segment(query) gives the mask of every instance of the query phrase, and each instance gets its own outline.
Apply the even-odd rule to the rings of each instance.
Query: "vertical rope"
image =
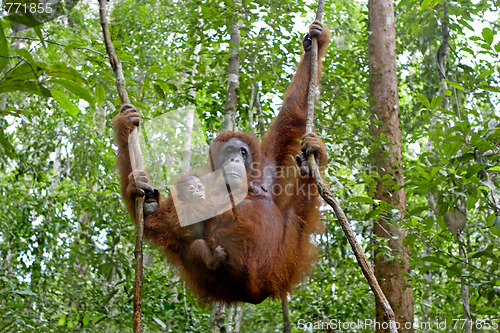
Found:
[[[308,166],[320,194],[323,198],[333,209],[338,219],[343,231],[351,246],[361,269],[370,286],[377,300],[382,304],[384,311],[384,318],[389,324],[389,333],[397,333],[397,331],[394,313],[376,278],[370,265],[359,244],[341,207],[326,186],[324,182],[313,154],[308,156]],[[307,105],[306,133],[313,133],[314,107],[316,99],[318,79],[318,44],[316,38],[312,38],[311,55],[311,75],[309,85]],[[324,9],[325,0],[319,0],[315,21],[321,21]]]
[[[133,333],[143,333],[143,328],[141,314],[141,299],[143,279],[143,255],[142,248],[144,224],[143,213],[143,209],[144,197],[138,195],[135,200],[135,221],[136,227],[134,256],[135,260],[134,304],[133,311]],[[126,89],[126,84],[122,68],[121,63],[117,56],[109,34],[109,23],[107,19],[106,6],[106,0],[99,0],[101,24],[103,33],[103,37],[111,66],[115,74],[115,81],[119,97],[122,104],[131,104]],[[129,137],[130,157],[133,170],[144,169],[143,158],[140,148],[137,127]]]

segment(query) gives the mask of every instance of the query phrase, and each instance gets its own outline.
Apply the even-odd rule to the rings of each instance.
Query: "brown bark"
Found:
[[[284,325],[283,332],[286,333],[290,333],[292,332],[290,320],[290,314],[288,304],[288,295],[284,295],[281,299],[282,304],[283,324]]]
[[[383,201],[399,211],[394,219],[390,211],[381,213],[380,219],[374,223],[373,232],[376,237],[375,256],[374,255],[375,274],[394,311],[397,321],[400,325],[400,332],[414,332],[413,325],[413,304],[412,289],[405,276],[410,270],[408,255],[408,248],[402,244],[407,232],[398,226],[397,220],[402,218],[406,208],[406,195],[404,189],[394,190],[392,184],[383,184],[389,179],[394,180],[397,185],[404,185],[401,146],[401,134],[399,116],[398,85],[397,79],[394,10],[393,0],[369,0],[369,83],[370,97],[372,102],[371,111],[372,133],[375,140],[381,140],[378,146],[372,149],[373,167],[379,174],[381,178],[376,179],[377,185],[375,199]],[[383,309],[381,303],[376,302],[376,320],[383,322]],[[391,252],[382,251],[382,247],[376,247],[385,239]],[[389,332],[381,327],[376,332]],[[391,177],[383,179],[384,174]]]

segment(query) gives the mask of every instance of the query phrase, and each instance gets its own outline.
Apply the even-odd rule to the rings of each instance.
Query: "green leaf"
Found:
[[[72,116],[76,116],[79,112],[79,108],[72,102],[71,101],[67,95],[62,92],[55,90],[50,90],[51,93],[53,98],[58,102],[60,107],[67,112]]]
[[[420,101],[425,107],[430,108],[431,106],[430,102],[429,101],[424,95],[418,95],[417,97]]]
[[[455,88],[459,90],[464,90],[464,87],[457,83],[449,80],[443,80]]]
[[[58,326],[64,326],[66,319],[66,315],[61,315],[58,322]]]
[[[72,316],[68,319],[67,326],[70,330],[73,326],[73,315],[70,315]]]
[[[431,106],[429,106],[433,109],[441,105],[442,103],[442,98],[441,96],[437,96],[432,99]]]
[[[481,72],[479,76],[477,77],[479,78],[483,78],[490,75],[494,73],[494,70],[492,69],[484,69],[486,70],[481,70]]]
[[[56,84],[64,88],[70,92],[75,94],[77,96],[85,100],[91,105],[95,104],[93,96],[88,88],[85,87],[75,82],[63,79],[52,79],[48,81],[55,84]]]
[[[85,314],[84,318],[83,319],[83,325],[86,326],[89,324],[90,320],[90,316],[89,314]]]
[[[485,43],[481,43],[480,46],[482,48],[488,51],[492,50],[491,49],[491,46]]]
[[[20,81],[10,79],[12,80],[5,80],[0,83],[0,93],[7,92],[11,92],[20,91],[42,96],[49,97],[51,96],[50,92],[44,87],[40,85],[35,81]]]
[[[15,149],[13,145],[10,142],[4,132],[3,129],[0,129],[0,144],[3,148],[3,152],[6,153],[4,154],[11,158],[15,157]]]
[[[486,167],[485,165],[481,164],[475,164],[466,169],[467,170],[466,177],[469,178],[473,176],[476,176],[479,171],[485,169]]]
[[[473,31],[475,30],[466,20],[462,19],[458,19],[457,22],[461,25],[465,26],[466,27],[470,30]]]
[[[2,25],[0,23],[0,73],[2,72],[4,68],[6,68],[9,62],[9,50],[8,43],[5,36]]]
[[[404,246],[409,246],[415,243],[418,239],[416,235],[414,234],[410,234],[404,238],[403,243]]]
[[[383,183],[382,181],[382,185],[386,185],[388,186],[391,185],[389,186],[397,185],[397,182],[395,180],[391,179],[387,180],[386,179]]]
[[[38,37],[43,47],[46,48],[45,41],[44,43],[44,38],[41,30],[39,26],[34,26],[33,29]]]
[[[432,0],[424,0],[423,2],[422,0],[421,7],[423,9],[431,9],[431,3],[434,1]]]
[[[496,216],[493,220],[492,225],[488,227],[493,234],[500,237],[500,216]]]
[[[25,290],[15,291],[13,292],[16,294],[21,295],[36,296],[36,294],[32,292],[32,291],[28,289],[23,289]]]
[[[32,67],[28,62],[24,62],[18,66],[14,68],[7,74],[2,82],[3,83],[6,79],[19,81],[26,80],[38,79],[38,74]]]
[[[103,85],[101,84],[97,84],[94,89],[95,93],[94,92],[97,105],[99,105],[99,106],[103,104],[105,100],[105,90]]]
[[[166,329],[167,327],[165,323],[158,318],[154,316],[153,319],[156,323],[162,327],[162,329]]]
[[[475,253],[471,255],[470,254],[470,258],[474,259],[479,258],[485,256],[484,252],[483,251],[479,251]]]
[[[467,196],[466,204],[466,208],[469,210],[471,210],[475,208],[475,206],[479,199],[479,196],[473,195],[469,195],[471,196]]]
[[[463,268],[459,267],[455,264],[452,265],[448,267],[447,268],[450,273],[454,273],[455,274],[451,274],[461,278],[463,274],[462,269]]]
[[[447,266],[445,261],[443,259],[433,256],[427,256],[420,259],[424,262],[426,262],[435,263],[443,266]]]
[[[70,80],[74,82],[82,84],[86,83],[84,78],[83,78],[79,72],[74,69],[61,64],[54,64],[47,67],[47,71],[44,73],[48,76],[60,78]]]
[[[430,173],[430,175],[429,179],[430,179],[434,178],[437,173],[441,170],[441,167],[433,167]]]
[[[500,92],[500,88],[499,87],[484,85],[486,86],[481,86],[480,88],[487,91],[496,92]]]
[[[489,45],[491,45],[493,41],[494,34],[492,30],[489,28],[484,28],[482,31],[482,35],[484,39],[485,42]]]
[[[373,199],[368,197],[356,196],[357,197],[352,197],[348,199],[348,202],[352,202],[365,203],[374,204],[376,203]]]
[[[36,72],[38,68],[37,64],[33,57],[29,51],[25,49],[15,49],[14,52],[21,57],[30,64],[34,72]]]
[[[419,165],[415,166],[416,167],[414,168],[418,171],[419,175],[427,179],[428,180],[430,179],[429,175],[426,169],[423,167]]]
[[[106,101],[108,105],[108,106],[112,112],[116,111],[116,108],[112,102],[108,100],[106,100]]]
[[[92,320],[94,324],[98,323],[101,319],[106,317],[107,316],[100,314],[96,314],[98,315],[93,315],[92,318]]]

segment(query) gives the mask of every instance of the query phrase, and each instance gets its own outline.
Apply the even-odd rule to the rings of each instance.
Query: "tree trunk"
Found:
[[[230,28],[231,32],[229,53],[230,55],[228,62],[228,81],[226,99],[224,118],[224,130],[232,131],[236,130],[236,119],[237,103],[239,83],[239,58],[238,53],[240,45],[240,28],[243,24],[239,16],[239,11],[242,7],[241,0],[234,0],[236,10],[234,14],[234,22]]]
[[[240,65],[238,53],[240,45],[240,28],[243,24],[240,18],[240,11],[242,7],[241,0],[233,0],[235,7],[233,22],[234,22],[230,27],[231,33],[228,66],[228,80],[223,128],[224,131],[236,131],[236,115],[238,100],[239,76],[239,67]],[[212,333],[225,332],[225,306],[221,303],[212,303],[211,306],[210,332]],[[239,320],[241,320],[241,316],[238,316]],[[242,311],[237,309],[236,309],[236,311]],[[239,323],[237,325],[239,328]]]
[[[184,137],[183,158],[182,173],[186,173],[190,171],[190,165],[192,152],[191,150],[192,136],[194,117],[195,109],[195,105],[187,105],[186,108],[186,125]]]
[[[438,94],[442,99],[441,107],[444,109],[448,109],[448,96],[443,92],[449,88],[444,80],[446,78],[447,66],[448,44],[449,33],[448,12],[447,4],[445,1],[443,9],[442,31],[442,42],[437,52],[436,58],[436,62],[438,70],[438,78],[440,82],[438,90]],[[429,322],[428,307],[431,302],[430,297],[430,288],[432,281],[432,273],[428,270],[423,274],[427,284],[426,286],[423,301],[423,311],[424,313],[423,322]],[[433,193],[429,192],[428,195],[428,217],[433,218],[434,220],[435,199]],[[427,142],[426,152],[430,153],[426,160],[427,167],[431,167],[432,163],[429,159],[434,151],[432,139],[430,137]],[[429,129],[432,133],[436,126],[438,117],[442,114],[438,109],[431,120],[431,125]],[[431,248],[429,244],[425,244],[425,248],[424,255],[427,256],[431,255]],[[423,329],[424,333],[429,333],[429,328],[427,327]],[[424,262],[425,267],[431,264],[428,262]]]
[[[211,304],[210,327],[210,333],[219,333],[226,332],[224,325],[225,321],[225,305],[222,303],[215,302]]]
[[[292,332],[290,320],[290,314],[288,304],[288,295],[285,295],[281,297],[282,306],[283,322],[284,327],[283,330],[284,333],[290,333]]]
[[[461,278],[461,293],[463,312],[464,317],[465,321],[464,329],[464,333],[472,333],[472,319],[470,306],[469,295],[469,287],[468,282],[466,278]],[[464,262],[462,262],[463,271],[467,271],[467,263],[470,263],[470,259],[468,257],[468,251],[465,245],[459,244],[459,250],[460,256],[464,257]],[[464,231],[464,237],[461,235],[459,235],[458,240],[467,244],[470,244],[469,236],[466,228]]]
[[[438,69],[439,87],[438,95],[442,98],[441,108],[448,109],[449,105],[448,96],[443,92],[448,89],[448,84],[443,80],[447,79],[447,63],[449,32],[449,22],[448,3],[444,2],[443,7],[442,30],[442,42],[438,50],[436,59]],[[469,298],[469,287],[466,279],[462,279],[461,290],[461,295],[465,322],[464,327],[464,333],[472,333],[472,322]],[[468,250],[461,244],[459,244],[459,252],[461,256],[463,256],[465,261],[468,262]],[[436,115],[433,117],[432,124],[433,128],[435,126],[437,117],[441,115],[441,111],[436,111]],[[464,203],[461,208],[462,212],[467,212],[466,205]],[[465,262],[463,262],[464,270],[466,270],[467,266]],[[469,241],[467,233],[466,235],[466,240]],[[461,236],[459,234],[458,239],[460,240]]]
[[[196,108],[195,104],[190,104],[186,106],[186,129],[184,137],[183,158],[182,173],[186,173],[190,171],[190,167],[192,152],[191,148],[192,144],[192,139],[194,119]],[[194,76],[197,72],[197,65],[199,61],[199,53],[201,49],[201,45],[199,44],[195,46],[193,58],[194,62],[192,74]],[[195,100],[196,96],[195,88],[191,88],[189,92],[192,99]]]
[[[373,232],[376,237],[374,264],[376,276],[395,313],[396,320],[400,325],[399,332],[413,332],[413,305],[412,288],[408,283],[405,275],[409,273],[410,267],[408,257],[408,248],[402,244],[407,233],[398,226],[398,220],[402,219],[406,208],[406,195],[404,189],[394,190],[393,184],[404,185],[404,179],[402,162],[397,75],[394,16],[394,9],[393,2],[389,0],[369,0],[369,86],[372,112],[371,116],[372,132],[375,141],[381,140],[372,150],[372,158],[373,168],[380,176],[376,181],[377,185],[374,197],[388,204],[389,209],[381,212],[379,220],[374,222]],[[384,323],[382,305],[377,302],[376,307],[377,322]],[[391,249],[389,253],[382,250],[382,246],[377,245],[386,244]],[[377,332],[389,332],[381,326],[377,328]],[[399,213],[391,215],[391,208],[396,209]]]
[[[253,125],[254,119],[254,111],[255,91],[255,83],[252,82],[251,85],[251,90],[250,94],[248,111],[249,123],[249,130],[251,135],[255,135],[255,130]]]
[[[260,86],[257,82],[255,98],[255,106],[257,115],[258,131],[260,136],[263,137],[266,131],[265,125],[263,117],[262,109],[260,101]]]

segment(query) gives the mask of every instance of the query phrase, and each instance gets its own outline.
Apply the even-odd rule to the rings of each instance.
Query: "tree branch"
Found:
[[[6,38],[22,40],[28,40],[41,42],[42,41],[38,38],[27,37],[9,36],[5,36]],[[76,47],[73,49],[80,50],[86,50],[97,54],[101,56],[102,57],[107,58],[109,57],[99,52],[89,48],[85,47]],[[52,44],[66,47],[68,45],[61,43],[57,42],[48,40],[43,40],[46,42],[50,44]]]

